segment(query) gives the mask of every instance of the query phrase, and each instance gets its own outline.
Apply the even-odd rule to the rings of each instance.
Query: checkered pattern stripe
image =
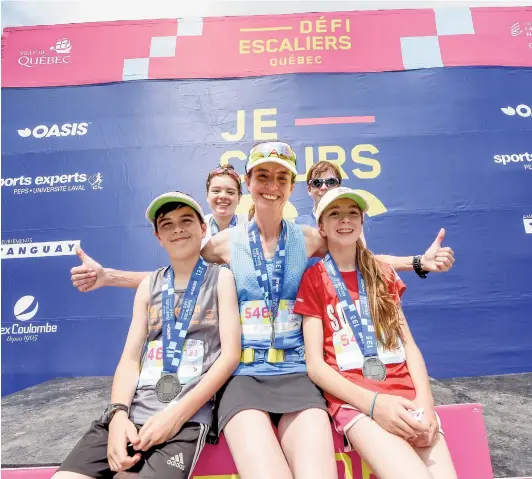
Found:
[[[189,18],[185,19],[178,19],[176,34],[171,36],[156,36],[151,38],[149,58],[139,58],[125,59],[124,61],[122,78],[124,81],[148,79],[149,65],[151,58],[171,57],[175,57],[176,53],[176,45],[179,37],[190,36],[201,36],[203,33],[203,18]]]

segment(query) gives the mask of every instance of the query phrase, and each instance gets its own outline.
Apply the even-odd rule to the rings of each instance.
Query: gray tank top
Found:
[[[217,286],[220,266],[209,264],[204,280],[201,286],[195,309],[186,338],[181,362],[177,374],[183,387],[181,392],[174,401],[178,401],[196,386],[218,357],[221,349],[218,325],[218,309]],[[130,419],[136,424],[142,425],[154,414],[165,409],[167,405],[156,398],[155,386],[162,373],[163,361],[163,354],[161,330],[162,326],[162,288],[167,267],[156,270],[150,276],[150,293],[148,323],[148,332],[141,361],[141,369],[138,384],[131,406]],[[208,401],[189,421],[212,425],[212,402]],[[185,289],[175,291],[175,313],[177,318],[185,293]]]

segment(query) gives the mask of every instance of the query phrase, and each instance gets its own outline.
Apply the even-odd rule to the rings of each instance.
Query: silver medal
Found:
[[[177,396],[181,391],[182,387],[176,375],[172,374],[164,374],[158,381],[155,388],[157,398],[160,402],[164,403],[168,403],[177,397]]]
[[[386,378],[386,367],[382,361],[377,357],[373,357],[365,358],[362,370],[364,377],[372,380],[379,381],[384,381]]]

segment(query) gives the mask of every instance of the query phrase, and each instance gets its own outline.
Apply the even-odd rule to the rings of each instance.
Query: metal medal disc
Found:
[[[182,387],[176,375],[172,374],[166,374],[161,377],[158,381],[155,388],[156,394],[159,401],[163,403],[167,403],[173,400],[181,391]]]
[[[362,370],[364,377],[370,379],[377,381],[384,381],[386,378],[386,367],[382,361],[377,357],[371,357],[365,359]]]

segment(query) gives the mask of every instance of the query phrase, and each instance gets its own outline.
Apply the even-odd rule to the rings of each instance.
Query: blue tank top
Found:
[[[277,316],[272,327],[268,309],[262,295],[257,279],[249,245],[247,223],[238,225],[230,230],[231,246],[230,265],[235,278],[242,328],[242,349],[251,348],[255,350],[255,362],[248,364],[241,363],[234,374],[239,375],[273,375],[306,372],[301,316],[293,313],[296,298],[300,282],[307,265],[306,247],[303,232],[299,226],[290,221],[286,221],[287,230],[285,274],[283,284],[281,300]],[[285,350],[285,361],[280,363],[267,363],[267,350],[272,348]],[[267,260],[269,274],[273,263]]]

